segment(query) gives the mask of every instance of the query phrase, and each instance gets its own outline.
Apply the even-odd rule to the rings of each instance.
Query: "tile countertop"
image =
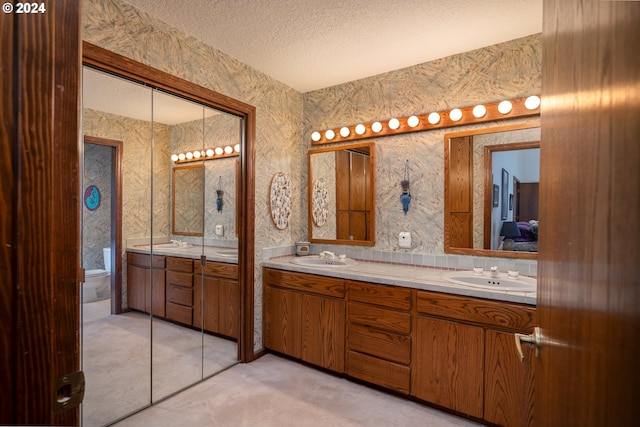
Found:
[[[220,255],[225,251],[228,251],[235,248],[224,247],[204,246],[194,246],[186,248],[177,247],[165,248],[154,248],[153,253],[156,255],[160,255],[196,259],[200,259],[200,256],[204,254],[206,257],[207,261],[213,261],[234,264],[238,264],[238,258],[236,257]],[[149,245],[135,245],[127,247],[127,251],[146,254],[150,254],[150,249]]]
[[[358,260],[358,265],[338,268],[314,267],[306,266],[290,263],[294,256],[264,259],[261,266],[278,269],[367,282],[387,285],[400,286],[417,289],[438,292],[533,305],[536,305],[536,292],[498,290],[467,286],[452,283],[441,277],[452,270],[406,265],[378,263]]]

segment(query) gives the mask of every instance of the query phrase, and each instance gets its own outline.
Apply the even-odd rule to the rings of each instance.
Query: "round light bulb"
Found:
[[[479,118],[484,117],[487,111],[486,107],[483,105],[478,105],[474,107],[472,113],[474,117]]]
[[[210,148],[206,150],[206,154],[208,157],[212,157],[214,154],[214,150]]]
[[[238,153],[240,152],[240,144],[236,144],[234,147],[234,151]]]
[[[393,118],[389,120],[389,128],[395,130],[399,128],[400,124],[399,120],[397,118]]]
[[[533,110],[539,107],[541,102],[540,98],[538,96],[532,95],[534,96],[529,96],[525,101],[525,107],[529,110]]]
[[[340,130],[340,135],[345,138],[349,136],[350,132],[349,128],[347,127],[342,127]]]
[[[378,131],[379,133],[382,129],[382,124],[379,122],[374,122],[372,125],[372,130],[377,133]]]
[[[178,156],[178,159],[181,160],[185,160],[186,157],[184,153],[180,153]]]
[[[311,136],[312,140],[316,142],[320,140],[321,139],[321,135],[320,132],[314,131]]]
[[[498,111],[502,114],[506,114],[512,111],[512,105],[510,101],[506,100],[501,102],[500,102],[498,106]]]
[[[223,150],[221,147],[216,147],[214,151],[216,155],[222,155],[224,151]]]
[[[356,134],[361,135],[365,133],[366,131],[366,127],[362,124],[358,124],[355,128],[355,130]]]
[[[171,156],[171,160],[175,162],[176,161],[178,160],[178,155],[176,154],[172,154]]]
[[[450,111],[449,116],[452,121],[459,121],[462,117],[462,112],[461,110],[456,108]]]
[[[335,133],[334,131],[330,129],[325,132],[325,137],[330,140],[334,138],[335,137]]]
[[[416,127],[419,123],[420,121],[418,117],[414,115],[413,115],[408,118],[407,122],[410,127]]]
[[[191,152],[187,152],[186,154],[186,158],[190,160],[193,158],[193,153]]]
[[[227,154],[231,154],[233,152],[233,148],[230,146],[225,146],[224,151]]]
[[[433,112],[429,114],[428,118],[428,122],[433,125],[437,124],[440,120],[440,114],[436,112]]]
[[[194,151],[193,153],[193,157],[197,159],[201,157],[201,152],[199,151]]]

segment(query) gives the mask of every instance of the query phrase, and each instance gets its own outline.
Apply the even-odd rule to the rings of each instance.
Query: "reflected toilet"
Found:
[[[103,256],[105,269],[101,269],[87,270],[85,274],[85,281],[83,284],[83,303],[91,302],[110,298],[111,250],[110,248],[103,248]]]

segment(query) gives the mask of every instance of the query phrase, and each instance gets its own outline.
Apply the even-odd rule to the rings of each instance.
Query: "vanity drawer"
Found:
[[[193,289],[168,283],[166,289],[166,300],[168,305],[169,302],[182,305],[191,307],[193,303]]]
[[[149,267],[164,269],[165,267],[165,256],[155,255],[151,258],[152,255],[133,252],[127,252],[127,261],[129,265],[134,265],[145,268],[151,268]]]
[[[238,279],[238,267],[236,264],[232,264],[217,262],[207,261],[206,266],[202,267],[199,262],[195,263],[194,268],[195,274],[198,275],[202,274],[203,270],[205,276],[210,276],[224,278],[234,279]]]
[[[403,310],[410,310],[412,297],[410,289],[391,286],[379,285],[361,282],[352,281],[348,281],[348,296],[350,301],[357,301],[385,307]]]
[[[395,310],[391,310],[365,304],[350,301],[348,304],[348,321],[351,323],[356,323],[361,325],[396,333],[407,335],[411,334],[411,314],[408,312],[400,312]]]
[[[184,272],[189,273],[193,272],[193,259],[174,257],[166,257],[166,266],[167,270]]]
[[[339,298],[344,298],[345,294],[345,283],[343,279],[339,279],[322,276],[265,268],[263,272],[265,283],[270,286],[274,286],[297,290],[305,292]]]
[[[409,394],[410,382],[410,368],[407,366],[383,360],[353,351],[347,351],[347,374],[353,377],[381,386],[406,394]]]
[[[466,322],[477,323],[512,330],[531,330],[535,325],[535,307],[515,304],[447,294],[442,294],[423,291],[417,291],[417,313],[459,320]]]
[[[166,281],[167,285],[172,284],[179,286],[186,287],[190,289],[193,287],[193,275],[190,273],[186,273],[170,271],[166,271]]]
[[[411,337],[395,333],[378,330],[355,324],[349,322],[348,329],[348,341],[349,349],[405,365],[409,365],[411,360]]]
[[[171,302],[166,302],[166,317],[171,320],[190,325],[192,324],[193,312],[192,308],[183,305],[175,304]]]

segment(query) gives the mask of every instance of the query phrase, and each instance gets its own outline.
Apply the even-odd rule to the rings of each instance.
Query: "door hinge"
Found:
[[[56,413],[62,412],[79,406],[83,400],[85,388],[85,377],[83,371],[78,371],[55,379],[53,391],[53,411]]]

